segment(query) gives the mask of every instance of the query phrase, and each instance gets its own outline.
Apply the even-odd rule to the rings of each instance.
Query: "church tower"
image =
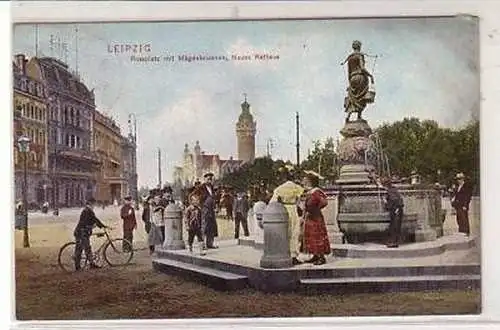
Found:
[[[255,146],[256,124],[250,111],[250,105],[247,101],[245,93],[245,99],[241,106],[241,112],[239,116],[238,122],[236,124],[237,146],[238,159],[247,162],[252,162],[255,158]]]

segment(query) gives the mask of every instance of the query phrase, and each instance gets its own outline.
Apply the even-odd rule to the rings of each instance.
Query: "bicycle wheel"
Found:
[[[75,272],[75,261],[74,259],[76,243],[74,242],[68,242],[61,247],[59,251],[58,258],[58,263],[61,269],[66,272]],[[82,257],[80,261],[81,269],[85,268],[87,264],[87,260],[85,255],[86,254],[82,253]]]
[[[133,251],[131,243],[126,240],[121,238],[116,238],[118,239],[113,239],[107,243],[104,249],[103,255],[106,262],[111,266],[123,266],[128,264],[131,260],[133,256]]]

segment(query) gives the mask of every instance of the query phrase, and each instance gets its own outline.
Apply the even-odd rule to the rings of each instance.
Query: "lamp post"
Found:
[[[137,154],[136,156],[137,150],[137,122],[135,113],[130,113],[128,117],[129,133],[129,137],[131,137],[131,141],[133,142],[133,146],[134,150],[132,154],[132,176],[134,184],[134,194],[133,198],[135,199],[135,207],[137,211],[139,208],[139,202],[137,182]]]
[[[19,137],[18,142],[18,146],[19,152],[23,154],[23,178],[24,176],[22,192],[23,194],[24,218],[25,216],[24,226],[23,231],[24,229],[23,240],[23,247],[28,248],[30,247],[29,241],[28,224],[28,213],[27,190],[27,156],[29,152],[29,145],[31,141],[29,137],[23,135],[23,136]]]

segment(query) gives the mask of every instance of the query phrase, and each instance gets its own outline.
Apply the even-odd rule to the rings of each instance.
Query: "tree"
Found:
[[[479,184],[479,122],[474,119],[461,130],[452,130],[448,128],[441,128],[435,121],[429,120],[421,121],[417,118],[406,118],[401,121],[382,125],[375,130],[381,140],[384,151],[388,154],[391,172],[403,177],[409,176],[414,169],[429,182],[439,181],[443,183],[450,184],[456,172],[463,172],[471,178],[473,184]]]
[[[335,149],[335,144],[333,138],[329,136],[322,145],[321,141],[317,140],[313,142],[313,149],[305,160],[301,163],[301,168],[307,170],[312,170],[318,173],[327,179],[325,180],[332,181],[337,177],[337,157]]]

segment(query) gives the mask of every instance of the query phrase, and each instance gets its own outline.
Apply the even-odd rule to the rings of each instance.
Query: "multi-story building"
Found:
[[[255,144],[256,124],[250,111],[250,106],[246,99],[241,105],[242,111],[236,124],[236,131],[238,159],[237,160],[232,157],[228,159],[221,159],[218,154],[207,154],[201,150],[200,141],[196,141],[192,153],[187,143],[185,144],[183,156],[183,164],[174,168],[174,182],[178,185],[182,183],[183,186],[191,186],[197,180],[201,180],[202,176],[207,172],[212,172],[216,180],[229,173],[236,171],[246,162],[253,162],[255,155]]]
[[[24,156],[20,153],[17,145],[17,141],[20,136],[24,135],[30,138],[29,152],[26,156],[27,184],[27,202],[30,207],[39,206],[48,199],[48,195],[49,181],[47,167],[48,163],[47,130],[47,116],[46,93],[43,83],[39,77],[30,75],[27,70],[27,60],[24,55],[20,54],[15,56],[13,64],[13,93],[14,125],[14,138],[13,140],[15,184],[15,195],[16,199],[22,199],[22,191],[24,175]]]
[[[124,183],[122,187],[122,191],[123,195],[130,195],[134,200],[138,201],[138,188],[137,184],[138,180],[136,158],[136,146],[135,139],[134,135],[130,134],[127,136],[122,136],[122,175],[124,179]]]
[[[114,120],[100,112],[96,111],[94,117],[93,132],[93,143],[94,149],[101,164],[100,170],[95,173],[96,187],[96,193],[95,198],[97,201],[109,204],[120,201],[125,193],[124,187],[127,187],[122,171],[122,138],[120,128]]]
[[[48,170],[52,185],[52,204],[59,207],[70,207],[81,206],[87,198],[95,196],[96,188],[95,172],[99,170],[100,164],[99,160],[92,151],[92,128],[94,120],[95,106],[95,99],[94,92],[89,90],[76,74],[70,72],[68,65],[54,58],[47,57],[39,58],[33,57],[27,64],[27,74],[35,80],[41,81],[47,93],[48,109]]]

